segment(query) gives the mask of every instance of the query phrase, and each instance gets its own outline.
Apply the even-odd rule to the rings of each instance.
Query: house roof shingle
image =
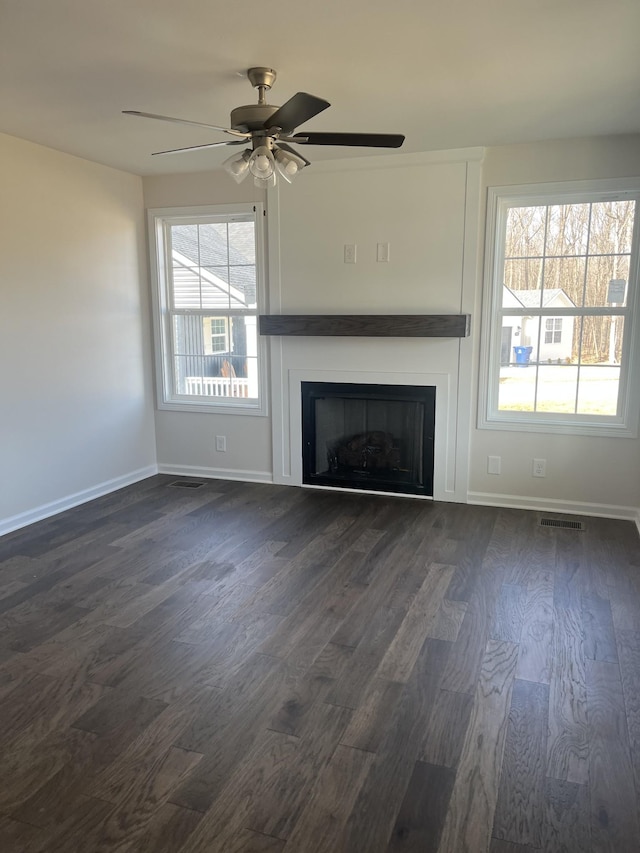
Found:
[[[519,290],[516,291],[509,288],[506,288],[523,307],[528,308],[535,308],[540,307],[540,300],[541,292],[539,289]],[[575,304],[562,288],[545,288],[542,292],[543,296],[542,307],[548,307],[557,297],[562,296],[569,302],[571,306],[575,306]]]

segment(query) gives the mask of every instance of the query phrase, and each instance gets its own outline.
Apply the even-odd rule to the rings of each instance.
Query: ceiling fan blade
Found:
[[[237,145],[247,145],[246,140],[232,140],[234,141],[212,143],[174,149],[155,152],[152,153],[152,156],[171,154],[200,150],[218,147],[223,147]]]
[[[294,129],[330,106],[330,102],[303,92],[298,92],[276,111],[265,123],[264,128],[279,127],[286,133],[293,131]]]
[[[277,141],[277,147],[297,157],[304,162],[305,166],[311,165],[309,160],[308,160],[291,146],[280,140]]]
[[[405,139],[405,135],[395,134],[342,133],[314,132],[307,132],[290,137],[291,141],[301,144],[371,147],[380,147],[397,148],[401,147]]]
[[[123,114],[166,121],[181,124],[195,126],[227,133],[244,138],[249,138],[251,134],[229,128],[221,127],[194,121],[186,120],[172,117],[133,110],[123,110]]]

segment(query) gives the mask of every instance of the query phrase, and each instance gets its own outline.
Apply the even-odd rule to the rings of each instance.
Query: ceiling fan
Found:
[[[251,173],[257,187],[275,186],[277,172],[290,183],[298,171],[311,163],[288,144],[372,147],[400,148],[406,138],[399,134],[308,132],[296,133],[296,128],[330,106],[329,102],[304,92],[298,92],[280,107],[266,103],[266,93],[275,82],[276,73],[272,68],[254,67],[247,70],[248,81],[258,90],[258,103],[236,107],[231,112],[230,121],[231,127],[224,127],[133,110],[124,110],[124,114],[206,128],[231,135],[234,139],[153,153],[157,156],[224,146],[251,145],[240,154],[234,154],[221,165],[239,183]]]

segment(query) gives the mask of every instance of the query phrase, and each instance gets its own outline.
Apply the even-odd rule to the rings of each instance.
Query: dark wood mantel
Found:
[[[409,315],[388,314],[384,315],[259,315],[259,331],[261,335],[302,336],[361,336],[384,337],[467,337],[470,333],[471,314],[423,315]]]

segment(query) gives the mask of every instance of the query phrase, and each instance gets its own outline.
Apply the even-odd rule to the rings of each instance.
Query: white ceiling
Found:
[[[222,148],[182,155],[150,157],[152,151],[217,141],[226,137],[205,130],[120,115],[122,109],[135,109],[227,126],[231,108],[257,100],[244,72],[252,65],[271,66],[279,74],[268,101],[281,105],[299,89],[327,99],[333,106],[309,122],[307,128],[320,131],[399,132],[408,137],[401,151],[408,152],[581,136],[640,132],[640,0],[411,0],[327,0],[314,4],[288,0],[266,3],[227,0],[0,0],[0,131],[138,174],[197,171],[217,166],[237,148]],[[303,152],[312,160],[377,152],[367,150],[307,146]]]

